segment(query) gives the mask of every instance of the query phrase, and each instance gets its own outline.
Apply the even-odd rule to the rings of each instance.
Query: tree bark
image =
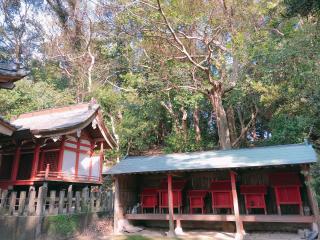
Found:
[[[184,141],[187,141],[188,132],[187,123],[187,111],[183,108],[185,107],[181,107],[181,109],[180,109],[183,115],[182,116],[182,128],[181,126],[183,137],[184,137]]]
[[[225,110],[222,103],[222,98],[223,92],[221,83],[214,83],[215,86],[213,87],[209,93],[209,98],[212,105],[213,109],[216,114],[216,122],[218,131],[219,141],[220,146],[222,150],[231,149],[230,132],[229,134],[228,122]]]
[[[231,144],[233,144],[237,137],[236,128],[234,113],[234,110],[232,106],[229,106],[227,109],[226,113],[227,115],[228,126],[230,134],[230,138]]]
[[[200,127],[199,112],[199,107],[196,105],[193,112],[193,120],[195,133],[195,137],[196,143],[199,143],[201,140],[201,131]]]

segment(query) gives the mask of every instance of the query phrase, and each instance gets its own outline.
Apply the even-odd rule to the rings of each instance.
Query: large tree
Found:
[[[185,69],[193,76],[192,81],[188,80],[182,81],[180,85],[172,86],[178,88],[185,88],[202,93],[209,99],[216,116],[216,124],[218,131],[220,145],[222,149],[228,149],[232,147],[232,142],[230,138],[230,126],[223,101],[225,95],[234,88],[239,80],[239,72],[241,68],[241,53],[243,50],[243,44],[250,36],[250,32],[255,31],[260,23],[262,15],[258,10],[258,4],[254,4],[254,1],[248,1],[245,8],[242,1],[193,1],[189,0],[168,2],[159,0],[155,1],[142,1],[138,3],[127,4],[128,8],[128,13],[124,18],[124,30],[129,34],[133,34],[145,40],[146,44],[150,44],[149,49],[158,51],[166,60],[170,60],[184,62],[191,66]]]

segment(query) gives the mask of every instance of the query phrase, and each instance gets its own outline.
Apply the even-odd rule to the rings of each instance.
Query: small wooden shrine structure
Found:
[[[211,151],[148,156],[127,157],[108,170],[107,174],[111,174],[115,182],[114,223],[115,232],[121,231],[121,223],[125,219],[132,222],[139,221],[169,221],[169,233],[174,234],[174,222],[181,231],[182,222],[199,222],[230,222],[235,224],[237,236],[242,237],[247,223],[286,223],[309,224],[317,230],[319,213],[318,206],[310,187],[309,166],[318,160],[316,154],[311,145],[303,144],[294,144],[222,151]]]
[[[68,183],[80,187],[91,185],[98,185],[102,183],[102,177],[101,175],[104,158],[104,150],[115,147],[115,141],[104,124],[99,105],[92,103],[85,103],[60,108],[48,109],[30,113],[23,114],[9,123],[17,128],[11,136],[0,135],[0,188],[5,189],[17,188],[21,189],[30,186],[38,186],[46,182],[50,182],[49,186],[55,186],[58,188],[65,188]]]

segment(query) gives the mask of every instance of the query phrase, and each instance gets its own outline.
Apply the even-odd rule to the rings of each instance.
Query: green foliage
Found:
[[[80,216],[76,215],[57,215],[55,216],[48,216],[47,219],[48,223],[47,223],[49,228],[48,229],[49,234],[53,236],[56,235],[58,236],[69,237],[76,233],[79,228],[80,220]]]
[[[74,98],[68,90],[62,91],[56,89],[51,85],[45,82],[37,82],[35,83],[32,81],[24,79],[16,83],[14,90],[9,91],[0,89],[0,100],[2,103],[0,107],[0,113],[5,116],[9,119],[13,116],[32,111],[55,107],[58,106],[62,106],[70,104],[74,102]]]

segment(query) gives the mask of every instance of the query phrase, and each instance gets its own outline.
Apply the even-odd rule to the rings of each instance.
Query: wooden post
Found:
[[[50,190],[50,194],[49,209],[49,215],[50,215],[54,214],[55,206],[56,191],[52,190],[51,192]]]
[[[75,171],[75,177],[77,180],[79,167],[80,153],[80,136],[77,141],[77,149],[76,156]]]
[[[114,188],[115,186],[114,191],[114,233],[118,233],[122,231],[120,224],[119,225],[119,220],[123,219],[123,211],[120,200],[120,189],[119,177],[117,176],[115,177]]]
[[[309,204],[311,208],[312,212],[315,217],[315,224],[317,228],[318,229],[313,229],[315,230],[319,233],[320,230],[320,220],[319,207],[316,198],[315,194],[312,189],[311,186],[312,177],[310,174],[310,166],[308,165],[303,165],[302,168],[302,172],[305,178],[305,180],[307,191],[308,198]],[[320,239],[320,234],[319,234],[318,235],[318,239]]]
[[[49,175],[50,168],[50,164],[47,164],[46,167],[45,173],[45,177],[44,177],[46,181],[48,179]]]
[[[90,211],[93,212],[94,210],[95,195],[95,193],[91,191],[90,194]]]
[[[21,148],[19,145],[16,149],[14,160],[12,168],[11,176],[11,180],[12,184],[15,182],[17,177],[19,164],[21,152]]]
[[[84,187],[86,188],[83,188],[82,193],[81,210],[83,212],[87,212],[88,210],[88,187]]]
[[[100,156],[100,167],[99,172],[100,170],[99,175],[99,181],[102,181],[102,173],[103,169],[104,153],[104,146],[102,141],[100,144],[100,154],[99,152]]]
[[[29,191],[29,195],[28,210],[28,215],[33,215],[35,212],[35,202],[36,192],[34,188],[35,187],[31,187]]]
[[[1,199],[0,208],[0,212],[1,212],[5,209],[6,199],[8,194],[8,190],[3,190],[1,194]]]
[[[70,213],[72,212],[72,200],[73,194],[72,189],[72,185],[69,185],[68,189],[67,198],[67,212]]]
[[[35,178],[36,177],[39,163],[40,146],[40,145],[41,144],[37,143],[34,150],[34,156],[32,166],[31,175],[31,179]]]
[[[100,207],[101,203],[101,197],[102,193],[101,195],[101,190],[100,188],[98,193],[97,191],[96,204],[96,206],[95,211],[98,212],[102,209]]]
[[[169,218],[169,229],[168,236],[171,237],[175,237],[174,224],[174,216],[173,201],[172,184],[172,175],[170,174],[169,173],[167,177],[168,187],[168,200]]]
[[[63,160],[64,150],[65,140],[65,136],[62,136],[62,138],[60,148],[59,154],[58,167],[58,172],[60,173],[62,170]]]
[[[15,211],[16,202],[17,192],[13,191],[15,192],[11,192],[9,203],[10,203],[9,208],[9,215],[13,215]]]
[[[65,199],[64,198],[65,194],[65,190],[64,192],[63,190],[59,192],[59,197],[58,210],[58,214],[62,214],[63,212]]]
[[[26,193],[25,191],[21,191],[20,193],[19,200],[18,212],[19,216],[22,215],[23,215],[25,207],[26,199]]]
[[[46,202],[47,192],[47,184],[45,183],[44,182],[43,186],[39,187],[38,194],[36,210],[36,215],[40,216],[44,215],[45,206]]]
[[[237,233],[236,235],[236,239],[243,239],[244,232],[243,223],[240,217],[238,199],[236,187],[236,173],[232,171],[230,171],[231,184],[232,190],[233,203],[235,219],[236,223],[236,229]]]
[[[75,212],[79,213],[80,211],[81,213],[81,207],[80,203],[81,199],[81,195],[80,191],[76,191],[75,196],[76,201],[75,206]]]

